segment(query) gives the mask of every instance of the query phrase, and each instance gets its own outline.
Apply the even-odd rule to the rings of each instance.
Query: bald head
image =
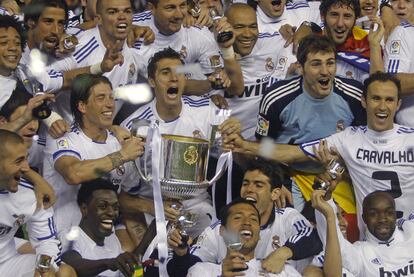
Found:
[[[240,3],[234,3],[226,10],[225,15],[228,19],[229,23],[233,25],[239,21],[233,19],[246,16],[248,17],[252,17],[256,18],[256,11],[250,6],[246,4]]]
[[[390,205],[395,208],[395,201],[390,193],[389,193],[385,191],[374,191],[366,196],[363,201],[363,209],[364,211],[372,207],[375,202],[380,202],[385,201],[389,203],[389,205]]]

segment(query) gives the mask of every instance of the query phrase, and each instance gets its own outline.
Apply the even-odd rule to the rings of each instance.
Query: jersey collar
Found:
[[[272,211],[270,216],[268,220],[265,224],[260,226],[260,230],[262,230],[266,229],[273,224],[273,223],[275,219],[275,215],[276,211],[278,208],[275,208],[274,204],[272,210]]]

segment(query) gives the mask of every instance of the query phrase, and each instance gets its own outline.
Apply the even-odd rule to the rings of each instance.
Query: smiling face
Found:
[[[391,197],[383,194],[379,193],[364,205],[363,210],[363,219],[370,233],[374,235],[377,239],[385,241],[389,240],[394,232],[396,225],[396,216],[395,203]]]
[[[378,11],[378,1],[376,0],[360,0],[361,14],[361,16],[376,16]]]
[[[27,160],[27,150],[26,146],[22,143],[7,143],[4,147],[6,153],[2,153],[0,159],[0,189],[3,189],[13,193],[17,192],[20,179],[22,173],[28,170],[29,166]]]
[[[351,34],[356,19],[354,10],[352,7],[343,5],[338,3],[333,5],[329,8],[325,17],[323,20],[325,24],[325,31],[327,36],[337,45],[342,45]]]
[[[331,93],[336,72],[336,66],[335,53],[331,52],[319,52],[315,53],[308,53],[306,60],[302,69],[303,71],[303,78],[305,90],[313,97],[319,99],[323,98],[327,96]]]
[[[114,228],[114,221],[118,218],[119,214],[119,204],[117,196],[115,192],[111,190],[104,189],[100,189],[93,192],[92,197],[88,205],[82,203],[81,209],[83,217],[83,220],[86,224],[87,232],[91,237],[94,241],[98,241],[102,240],[113,232]]]
[[[399,108],[401,104],[401,100],[398,99],[398,90],[396,86],[393,82],[389,81],[384,82],[378,81],[373,81],[368,87],[366,98],[362,97],[362,106],[366,109],[367,115],[367,121],[368,127],[372,130],[380,132],[392,129],[395,115]]]
[[[98,22],[101,35],[103,39],[104,43],[114,43],[118,40],[122,41],[126,39],[132,25],[132,9],[131,4],[129,0],[102,0],[102,2],[99,7],[101,7],[97,11]]]
[[[407,21],[411,23],[414,23],[414,1],[412,0],[393,0],[390,2],[394,12],[398,17],[401,20]]]
[[[254,203],[260,214],[262,219],[268,218],[273,208],[273,201],[275,200],[275,196],[279,193],[280,189],[278,188],[272,191],[269,177],[264,174],[258,170],[251,171],[246,171],[244,176],[240,194],[241,197]],[[265,224],[267,222],[261,222],[261,225]]]
[[[156,6],[150,3],[151,10],[154,17],[154,21],[156,26],[161,33],[165,35],[171,35],[177,32],[181,29],[183,21],[187,13],[187,4],[186,0],[159,0]]]
[[[255,45],[258,38],[258,28],[256,14],[254,10],[250,7],[246,5],[247,6],[235,6],[231,7],[227,14],[228,21],[232,26],[234,30],[235,37],[235,41],[233,45],[236,52],[242,56],[249,55],[252,51]]]
[[[103,83],[99,83],[90,89],[90,94],[86,102],[80,101],[78,104],[78,109],[82,114],[82,126],[94,126],[100,129],[106,129],[113,125],[112,124],[114,114],[115,106],[115,102],[112,90],[109,84]]]
[[[258,5],[263,11],[266,15],[272,18],[279,18],[283,13],[285,9],[286,4],[286,0],[258,0]]]
[[[27,148],[29,148],[32,144],[34,135],[36,135],[39,128],[39,121],[37,120],[33,120],[27,124],[18,130],[20,131],[16,132],[22,137]],[[25,110],[27,106],[25,105],[17,108],[10,116],[9,120],[10,122],[15,120],[23,115]]]
[[[0,28],[0,75],[7,76],[11,74],[13,70],[15,70],[20,60],[22,54],[21,43],[21,38],[18,32],[14,28],[8,27],[10,28]]]
[[[149,82],[150,86],[154,89],[157,103],[157,110],[160,111],[164,109],[170,110],[173,109],[181,109],[181,97],[183,93],[185,84],[185,78],[183,74],[176,74],[175,70],[177,67],[182,65],[181,61],[177,59],[167,58],[159,60],[156,64],[156,68],[154,78],[149,78]]]
[[[31,43],[33,47],[39,48],[42,51],[50,55],[54,55],[60,39],[64,31],[65,21],[65,10],[60,8],[50,7],[46,7],[38,19],[37,23],[29,22],[30,29],[33,31],[33,35],[31,37],[35,43]]]
[[[229,209],[228,213],[226,226],[221,226],[221,234],[226,231],[231,232],[235,234],[239,234],[241,242],[243,246],[241,252],[248,253],[254,252],[254,250],[260,237],[260,227],[259,216],[255,208],[248,204],[244,203],[236,204]]]

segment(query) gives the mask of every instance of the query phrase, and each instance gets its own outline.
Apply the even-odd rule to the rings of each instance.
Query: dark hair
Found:
[[[78,103],[82,101],[82,102],[87,103],[88,100],[91,93],[91,89],[96,85],[101,83],[108,84],[112,90],[112,85],[108,78],[104,76],[100,75],[94,75],[89,73],[85,73],[79,75],[73,80],[70,99],[70,104],[72,113],[74,117],[74,122],[80,126],[82,122],[82,113],[78,109]]]
[[[369,85],[376,81],[378,81],[384,83],[389,81],[393,83],[397,87],[397,91],[398,99],[402,98],[401,97],[401,85],[400,81],[397,77],[392,74],[384,72],[377,71],[369,76],[364,82],[363,95],[364,98],[368,97],[367,96]]]
[[[368,194],[363,200],[362,206],[363,208],[363,212],[364,214],[366,207],[370,205],[372,201],[376,199],[378,196],[389,199],[395,208],[395,201],[393,197],[390,192],[387,191],[377,190]]]
[[[20,36],[21,46],[22,51],[24,50],[26,43],[26,34],[24,29],[20,23],[12,16],[8,15],[3,15],[1,16],[0,17],[0,28],[4,28],[6,29],[10,28],[14,28]]]
[[[158,5],[159,1],[160,0],[147,0],[147,3],[150,3],[155,7]]]
[[[180,54],[171,48],[169,47],[157,52],[150,58],[147,69],[148,74],[148,78],[152,78],[153,79],[155,78],[156,66],[157,62],[158,62],[163,59],[175,59],[179,60],[183,65],[185,63],[184,62],[181,58]]]
[[[85,182],[82,183],[77,196],[77,201],[78,205],[84,204],[88,205],[90,202],[92,198],[93,194],[94,191],[99,190],[109,190],[114,191],[116,195],[117,193],[118,186],[116,186],[111,182],[108,180],[102,178],[98,178],[93,180]]]
[[[280,165],[276,163],[259,158],[255,158],[250,160],[247,165],[245,172],[258,170],[269,178],[271,187],[271,191],[276,188],[281,188],[281,187],[284,182],[284,171]]]
[[[300,42],[297,53],[297,59],[301,66],[303,67],[307,59],[307,55],[310,53],[316,53],[320,52],[327,53],[331,52],[336,53],[336,48],[334,44],[325,36],[314,34],[310,34],[302,39]]]
[[[236,205],[241,204],[247,204],[252,206],[255,210],[256,211],[260,222],[260,214],[255,205],[251,201],[241,198],[236,198],[231,202],[222,208],[221,208],[219,217],[222,226],[226,226],[230,208]]]
[[[22,106],[27,105],[28,101],[33,97],[28,92],[20,90],[21,89],[16,88],[12,93],[10,97],[5,104],[1,107],[0,112],[0,116],[6,117],[5,118],[9,121],[10,117],[16,109]]]
[[[327,14],[329,9],[334,5],[341,5],[345,6],[350,7],[352,8],[355,14],[355,18],[359,18],[361,13],[359,0],[322,0],[319,7],[320,13],[322,17],[326,17]]]
[[[27,29],[29,29],[28,28],[27,24],[28,20],[32,20],[37,23],[40,17],[46,8],[52,7],[53,8],[60,8],[64,10],[65,12],[65,20],[67,23],[68,17],[68,8],[66,2],[63,0],[32,0],[29,4],[25,6],[24,11],[24,23]]]

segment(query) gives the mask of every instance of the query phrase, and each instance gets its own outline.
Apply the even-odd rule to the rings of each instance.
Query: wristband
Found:
[[[101,68],[101,63],[96,63],[98,64],[95,64],[91,66],[90,67],[90,73],[95,75],[99,75],[103,73],[103,72]]]
[[[63,118],[57,113],[53,111],[52,111],[49,117],[45,119],[42,120],[42,121],[48,128],[49,129],[55,121],[59,120],[63,120]]]
[[[233,46],[231,46],[227,48],[220,48],[221,55],[224,60],[228,60],[233,59],[235,58],[235,54],[234,51]]]

